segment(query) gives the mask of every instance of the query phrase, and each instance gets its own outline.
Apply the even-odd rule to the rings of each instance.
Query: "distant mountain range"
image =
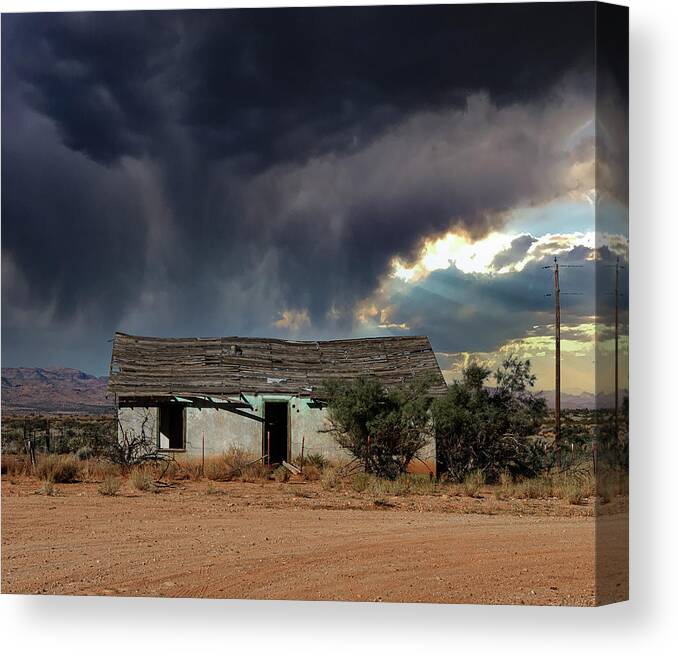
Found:
[[[6,413],[27,413],[31,412],[54,413],[89,413],[100,414],[111,412],[113,408],[113,400],[106,397],[108,377],[97,377],[76,369],[66,368],[20,368],[2,368],[2,384],[1,388],[2,410]],[[614,407],[613,394],[596,395],[586,392],[575,394],[561,393],[561,408],[566,409],[592,409],[596,407]],[[554,407],[555,392],[552,390],[542,392],[550,408]],[[628,392],[624,389],[620,394],[620,402]]]
[[[610,408],[614,408],[614,394],[595,394],[587,392],[582,392],[578,394],[561,393],[561,409],[581,409]],[[543,395],[546,400],[549,407],[554,409],[555,405],[555,390],[543,391]],[[628,390],[620,390],[619,399],[620,405],[624,397],[628,395]]]
[[[96,377],[76,369],[66,368],[9,368],[2,367],[1,397],[3,413],[27,413],[31,412],[100,414],[111,412],[113,408],[112,399],[106,397],[108,377]]]

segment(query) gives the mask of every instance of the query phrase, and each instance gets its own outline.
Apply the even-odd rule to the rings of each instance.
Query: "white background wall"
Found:
[[[654,654],[672,653],[678,645],[677,517],[678,513],[676,414],[676,358],[666,349],[675,337],[676,269],[678,244],[676,206],[676,148],[678,144],[675,116],[678,99],[675,82],[678,59],[678,4],[671,0],[635,0],[631,2],[631,205],[632,229],[631,306],[632,463],[631,482],[631,601],[617,606],[594,609],[275,602],[123,599],[10,596],[0,597],[0,633],[5,654],[93,654],[100,656],[127,654],[240,654],[265,653],[382,654],[494,654],[509,655]],[[291,4],[282,2],[169,1],[0,1],[2,11],[60,9],[246,6]],[[341,4],[361,4],[344,0]]]

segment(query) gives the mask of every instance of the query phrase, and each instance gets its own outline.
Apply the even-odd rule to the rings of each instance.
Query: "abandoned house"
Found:
[[[346,455],[329,432],[325,408],[320,393],[322,381],[333,378],[348,380],[366,375],[378,377],[387,387],[404,383],[424,374],[432,374],[435,380],[431,393],[444,391],[445,383],[428,338],[424,336],[403,336],[323,341],[291,341],[275,339],[230,337],[218,338],[165,338],[141,337],[116,333],[113,345],[109,385],[119,412],[119,431],[144,432],[159,449],[195,455],[223,453],[231,446],[238,446],[269,459],[271,463],[295,460],[302,452],[336,458]],[[432,442],[420,456],[430,462],[435,462],[435,446]]]

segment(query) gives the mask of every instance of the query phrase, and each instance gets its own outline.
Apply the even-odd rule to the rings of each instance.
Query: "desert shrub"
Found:
[[[426,475],[414,474],[403,474],[392,480],[382,478],[362,472],[358,472],[353,477],[351,481],[352,489],[358,492],[363,492],[367,491],[378,496],[401,496],[411,494],[425,495],[432,494],[436,491],[436,482],[430,477]]]
[[[430,438],[428,409],[431,401],[428,391],[432,383],[431,377],[422,377],[407,385],[387,389],[377,378],[361,377],[350,382],[334,380],[326,381],[323,386],[323,394],[327,398],[329,422],[338,444],[349,451],[364,464],[365,471],[384,478],[393,479],[406,472],[408,465]]]
[[[75,456],[69,455],[48,455],[40,458],[36,467],[36,473],[38,478],[58,483],[70,483],[76,481],[80,473],[81,466],[80,462]]]
[[[175,459],[163,459],[153,460],[149,461],[141,465],[154,481],[159,481],[162,479],[173,480],[177,470],[177,465]]]
[[[89,446],[85,445],[77,449],[75,454],[78,459],[82,461],[87,460],[92,457],[93,453],[93,449]]]
[[[518,480],[512,487],[512,496],[516,498],[525,499],[546,499],[554,496],[554,488],[552,480],[546,476],[540,476],[531,478]]]
[[[5,474],[11,477],[22,476],[28,476],[31,472],[32,466],[28,457],[23,455],[9,454],[2,453],[2,474]]]
[[[595,477],[592,472],[584,476],[580,483],[581,490],[584,497],[590,498],[595,496],[596,486],[596,481]]]
[[[316,468],[321,471],[329,465],[329,461],[322,454],[318,453],[311,453],[304,456],[303,463],[304,470],[308,466],[312,466]]]
[[[351,481],[351,486],[354,491],[358,492],[362,492],[366,491],[369,487],[371,482],[371,478],[369,474],[365,472],[357,472],[353,477]]]
[[[410,493],[424,495],[434,494],[437,490],[437,485],[434,477],[424,474],[414,474],[410,476]]]
[[[468,473],[464,479],[463,484],[464,491],[467,496],[474,497],[478,496],[485,482],[485,478],[484,473],[480,470],[475,470]]]
[[[283,466],[279,466],[274,470],[273,475],[274,479],[279,483],[284,483],[288,481],[290,477],[290,472]]]
[[[46,479],[43,484],[36,492],[38,494],[48,496],[53,496],[57,494],[56,489],[52,480]]]
[[[153,479],[149,470],[144,467],[135,467],[130,474],[130,480],[134,488],[140,491],[154,491],[155,487]]]
[[[106,496],[113,496],[117,495],[121,486],[122,482],[121,478],[108,474],[104,476],[104,477],[97,489],[98,489],[99,494]]]
[[[609,471],[604,473],[606,474],[598,476],[596,484],[596,494],[601,504],[606,504],[612,501],[616,496],[617,491],[613,477],[609,475]]]
[[[409,494],[411,490],[411,477],[405,474],[401,474],[396,478],[392,480],[387,480],[375,478],[373,481],[371,488],[375,494],[382,494],[394,496],[401,496]]]
[[[583,501],[583,496],[581,488],[576,482],[572,481],[562,487],[562,495],[570,504],[577,505],[581,504]]]
[[[200,459],[192,458],[183,458],[177,460],[177,471],[176,478],[180,480],[188,479],[194,481],[200,480],[202,477],[202,462]]]
[[[217,456],[211,456],[205,460],[205,467],[204,476],[209,479],[223,481],[230,480],[240,474],[250,464],[257,458],[252,453],[240,447],[232,446],[225,452]]]
[[[230,480],[233,476],[233,468],[227,460],[224,453],[223,455],[210,457],[205,460],[204,473],[204,477],[210,480],[223,481]]]
[[[153,414],[147,410],[143,410],[141,415],[138,429],[124,429],[123,425],[118,416],[118,435],[108,446],[105,456],[126,470],[149,459],[155,458],[159,451],[153,426]]]
[[[321,473],[319,469],[314,465],[306,465],[303,469],[303,475],[306,480],[311,481],[316,481],[320,479]]]
[[[584,470],[572,470],[559,473],[554,473],[548,476],[551,483],[551,495],[566,500],[572,504],[581,504],[585,498],[595,496],[595,479],[590,471]],[[541,478],[548,478],[544,476]]]
[[[86,480],[101,480],[108,475],[118,475],[122,472],[120,466],[108,460],[94,458],[81,462],[81,475]]]
[[[321,478],[321,482],[323,489],[328,490],[333,490],[339,487],[341,482],[339,476],[337,472],[334,468],[326,468],[322,473]]]
[[[624,495],[628,495],[628,473],[626,472],[605,468],[598,473],[596,484],[596,489],[601,490],[603,497],[611,499],[617,496]]]
[[[171,481],[175,480],[178,473],[179,468],[176,461],[173,459],[171,459],[162,464],[157,475],[157,479],[166,479],[167,481]]]
[[[255,482],[268,480],[271,473],[268,467],[261,461],[256,461],[258,462],[251,463],[242,468],[238,477],[238,479],[244,482]]]
[[[498,481],[502,472],[507,471],[513,476],[537,476],[549,463],[550,455],[543,440],[525,439],[537,431],[546,414],[546,404],[543,398],[530,392],[536,379],[530,371],[530,362],[509,356],[495,373],[496,387],[491,389],[485,385],[491,370],[474,363],[465,369],[461,380],[453,383],[444,397],[435,400],[431,409],[438,454],[442,470],[451,481],[462,482],[473,470],[482,470],[488,483]]]
[[[233,445],[228,448],[224,455],[224,458],[236,474],[244,467],[256,460],[257,457],[252,452],[237,446]]]

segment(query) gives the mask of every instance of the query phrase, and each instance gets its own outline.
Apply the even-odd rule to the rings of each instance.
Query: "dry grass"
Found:
[[[209,482],[205,490],[206,494],[211,495],[226,495],[227,493],[226,491],[217,487],[211,482]]]
[[[113,496],[117,495],[119,491],[122,484],[122,479],[116,476],[110,475],[106,475],[98,486],[98,490],[99,494],[106,496]]]
[[[212,456],[205,459],[205,465],[203,474],[206,479],[214,481],[226,481],[232,479],[234,471],[224,454],[219,456]]]
[[[238,480],[245,482],[261,482],[270,478],[270,469],[261,460],[248,465],[243,468],[238,476]]]
[[[274,480],[279,483],[284,483],[288,481],[290,477],[290,472],[283,466],[279,466],[274,470],[273,475]]]
[[[305,479],[309,481],[316,481],[320,479],[321,473],[319,469],[314,465],[305,465],[302,472]]]
[[[120,475],[121,471],[120,466],[107,460],[94,458],[81,462],[81,475],[84,480],[90,480],[101,481],[107,476],[116,475]]]
[[[170,480],[191,480],[196,481],[203,478],[216,481],[227,481],[236,478],[242,479],[243,474],[246,478],[260,478],[260,474],[256,468],[256,463],[252,464],[258,457],[252,453],[239,447],[231,446],[225,453],[204,457],[204,471],[202,458],[192,458],[188,457],[177,459],[166,476]],[[254,465],[255,469],[251,469]]]
[[[2,474],[12,478],[19,477],[30,476],[32,473],[32,466],[29,458],[25,455],[9,454],[2,454],[1,469]]]
[[[358,472],[352,477],[351,484],[352,489],[357,492],[364,492],[370,487],[371,479],[370,475],[364,472]]]
[[[475,470],[468,473],[463,482],[463,488],[466,495],[472,497],[478,497],[485,483],[485,476],[483,472],[479,470]]]
[[[326,457],[319,453],[311,453],[304,456],[303,463],[298,460],[297,464],[303,464],[304,470],[308,466],[312,466],[316,467],[320,472],[326,467],[330,466],[331,464]]]
[[[202,463],[200,459],[192,458],[186,458],[176,459],[176,465],[175,480],[189,480],[196,481],[202,479]]]
[[[134,488],[140,491],[156,491],[157,489],[154,483],[154,479],[149,469],[143,466],[141,466],[133,469],[130,474],[130,482]]]
[[[595,482],[595,492],[601,504],[606,504],[611,502],[618,496],[627,496],[629,492],[628,474],[612,471],[602,471]]]
[[[544,500],[553,498],[567,500],[570,504],[577,505],[584,503],[585,499],[594,497],[596,488],[594,476],[589,472],[563,472],[559,473],[555,472],[532,478],[513,481],[508,474],[503,474],[499,486],[495,487],[493,491],[496,498],[501,499],[519,499]]]
[[[73,455],[49,455],[40,457],[36,466],[36,474],[40,479],[57,483],[71,483],[78,480],[81,470],[81,462]]]
[[[365,492],[379,496],[429,495],[436,492],[436,482],[427,475],[419,474],[404,474],[393,480],[384,479],[362,472],[358,472],[351,478],[351,486],[353,490],[360,493]]]
[[[36,494],[47,496],[55,496],[57,493],[57,491],[52,480],[46,479],[40,489],[36,490]]]
[[[324,490],[333,490],[338,488],[341,484],[341,480],[336,469],[332,467],[327,467],[322,471],[321,480],[321,484]]]
[[[410,492],[413,494],[426,495],[435,494],[438,489],[437,483],[434,477],[427,474],[416,474],[410,476],[411,483],[410,486]]]

